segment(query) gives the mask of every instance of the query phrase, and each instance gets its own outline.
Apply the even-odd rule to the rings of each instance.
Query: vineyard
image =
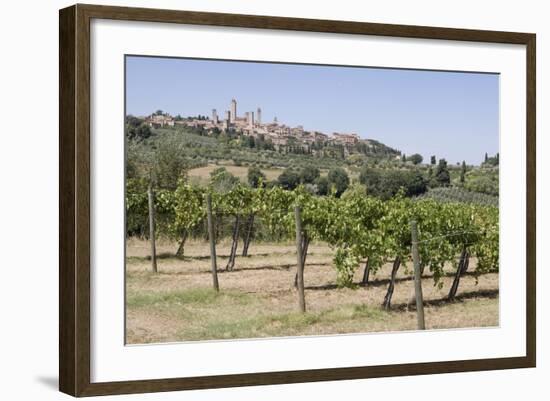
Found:
[[[440,187],[438,188],[431,188],[425,193],[418,197],[421,198],[426,199],[433,199],[442,202],[450,202],[473,203],[498,207],[499,201],[498,196],[491,195],[467,190],[463,188],[451,187]]]
[[[191,260],[193,266],[202,266],[201,272],[208,272],[209,263],[213,293],[226,298],[225,303],[238,302],[243,293],[232,291],[229,283],[235,281],[224,273],[239,274],[248,270],[254,254],[250,254],[251,244],[284,250],[282,255],[289,260],[283,266],[276,255],[268,259],[266,269],[283,267],[286,279],[277,284],[289,294],[299,294],[292,312],[306,311],[306,306],[315,310],[316,296],[304,296],[304,281],[319,280],[323,270],[323,281],[334,277],[333,283],[317,283],[353,293],[354,289],[374,287],[375,278],[384,275],[384,291],[376,284],[377,304],[367,306],[374,315],[379,310],[391,311],[394,292],[400,281],[411,276],[413,269],[411,249],[411,222],[415,221],[418,232],[417,247],[422,277],[430,280],[435,291],[446,291],[446,303],[456,299],[461,279],[473,280],[474,286],[482,275],[495,275],[498,271],[499,251],[498,207],[461,202],[441,201],[428,198],[412,199],[399,194],[388,200],[365,196],[359,192],[349,191],[343,196],[315,196],[301,186],[292,191],[279,188],[252,188],[243,184],[238,184],[223,192],[192,185],[182,180],[174,190],[151,190],[140,180],[128,180],[126,202],[128,236],[147,238],[152,245],[149,257],[153,272],[163,275],[163,263],[157,268],[157,261],[166,256],[166,252],[156,255],[155,238],[178,243],[171,252],[167,274],[184,273]],[[210,333],[201,337],[223,338],[228,335]],[[197,244],[201,244],[204,253],[196,255]],[[216,256],[216,249],[221,247],[228,251]],[[202,278],[200,287],[204,290],[205,282]],[[360,303],[349,308],[365,307]],[[315,258],[322,254],[322,263]],[[204,246],[210,241],[209,249]]]

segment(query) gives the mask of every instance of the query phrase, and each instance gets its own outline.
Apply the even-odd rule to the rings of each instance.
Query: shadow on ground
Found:
[[[361,282],[353,283],[354,286],[363,287],[374,287],[387,286],[390,282],[390,278],[383,279],[375,279],[371,280],[366,284]],[[307,290],[332,290],[338,288],[337,284],[325,284],[327,285],[309,286],[304,287]],[[396,278],[394,281],[396,284],[402,282],[410,281],[414,280],[414,276],[404,277]],[[454,277],[456,273],[452,272],[447,272],[441,276],[445,277]],[[462,274],[462,277],[469,276],[474,276],[477,274],[473,272],[466,272]],[[429,275],[423,275],[421,279],[430,279],[433,277]],[[311,263],[314,265],[322,265],[324,264],[319,264]],[[303,274],[307,274],[306,270]],[[327,263],[323,265],[330,265]]]

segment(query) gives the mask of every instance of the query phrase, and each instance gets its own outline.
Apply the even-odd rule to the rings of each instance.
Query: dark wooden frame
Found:
[[[59,291],[59,391],[75,396],[83,396],[164,391],[352,379],[472,371],[536,367],[536,286],[535,245],[536,167],[535,161],[536,79],[536,34],[352,22],[166,10],[87,5],[79,4],[60,10],[59,19],[60,69],[59,73],[60,91],[59,116],[60,129],[59,214],[60,233],[59,242],[60,274]],[[518,357],[373,366],[273,372],[149,380],[90,383],[90,92],[90,22],[91,18],[253,28],[433,39],[517,44],[526,46],[527,100],[526,140],[527,144],[527,232],[526,249],[527,253],[526,356]]]

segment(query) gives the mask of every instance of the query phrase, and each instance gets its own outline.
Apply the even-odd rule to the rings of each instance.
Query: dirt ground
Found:
[[[127,289],[127,344],[201,340],[287,336],[411,330],[416,329],[416,313],[413,304],[408,305],[414,296],[411,263],[408,270],[402,266],[398,274],[390,312],[380,307],[387,289],[391,268],[390,262],[373,276],[368,286],[358,286],[354,289],[336,288],[336,274],[332,264],[333,251],[324,244],[310,244],[304,275],[307,313],[298,313],[297,293],[293,286],[296,263],[294,244],[273,244],[251,243],[249,257],[237,257],[234,272],[224,272],[231,243],[223,242],[217,245],[220,293],[213,292],[208,242],[191,241],[186,245],[184,258],[173,257],[178,244],[166,242],[157,243],[159,273],[151,273],[148,242],[131,239],[127,241],[126,285]],[[445,300],[453,279],[453,268],[448,266],[448,275],[442,279],[442,288],[435,287],[428,271],[423,278],[426,326],[431,329],[499,326],[498,274],[486,274],[476,279],[471,273],[462,277],[456,301],[451,304]],[[356,272],[355,282],[360,283],[363,271],[362,265]],[[475,270],[475,260],[470,262],[470,271]]]

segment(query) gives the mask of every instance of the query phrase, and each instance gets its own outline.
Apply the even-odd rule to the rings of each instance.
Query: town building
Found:
[[[372,149],[373,145],[367,140],[362,140],[357,133],[348,133],[334,132],[330,135],[319,131],[306,131],[302,125],[292,127],[279,123],[277,117],[274,117],[273,122],[262,123],[262,110],[259,106],[255,111],[246,111],[242,117],[237,114],[237,99],[232,99],[228,109],[224,113],[224,118],[221,120],[216,109],[212,109],[210,118],[204,117],[189,117],[175,121],[169,114],[150,115],[145,121],[152,127],[172,126],[176,123],[195,128],[201,127],[207,132],[216,130],[221,131],[231,131],[254,137],[261,136],[267,140],[272,142],[275,147],[288,146],[300,146],[309,150],[317,148],[319,144],[330,143],[344,146],[344,152],[349,154],[350,148],[360,142]]]
[[[336,133],[336,132],[332,134],[333,139],[335,143],[347,145],[353,145],[358,143],[360,139],[359,135],[358,135],[354,133],[347,134],[349,133]]]
[[[174,120],[170,115],[166,114],[152,114],[152,115],[146,118],[146,122],[150,127],[155,128],[159,128],[167,126],[172,126],[176,125]]]

